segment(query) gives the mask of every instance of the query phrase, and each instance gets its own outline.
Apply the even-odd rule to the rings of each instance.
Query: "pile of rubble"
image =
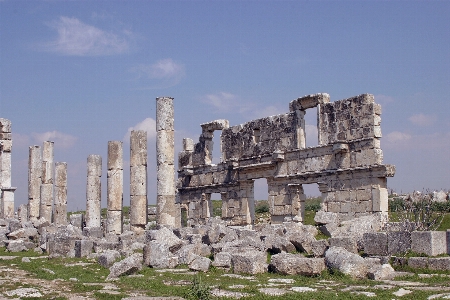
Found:
[[[132,231],[126,231],[120,235],[108,234],[86,227],[82,229],[76,218],[71,218],[73,223],[65,226],[56,226],[45,221],[26,222],[20,223],[17,219],[0,220],[0,246],[5,246],[8,251],[15,252],[33,249],[38,252],[47,252],[50,258],[59,257],[85,257],[97,259],[99,264],[110,269],[109,279],[136,272],[145,266],[164,269],[187,265],[191,270],[207,272],[211,266],[228,270],[235,273],[257,274],[270,271],[282,274],[311,276],[319,275],[328,268],[347,274],[355,278],[389,279],[397,274],[389,263],[391,256],[410,250],[427,254],[431,256],[447,253],[447,232],[418,232],[393,224],[386,226],[385,215],[380,213],[358,218],[348,221],[339,222],[337,214],[326,212],[317,212],[316,219],[320,230],[331,237],[327,239],[317,239],[319,231],[315,226],[292,222],[287,222],[278,225],[260,224],[252,228],[227,226],[220,218],[212,218],[204,225],[171,229],[164,226],[138,234]],[[450,269],[450,258],[430,258],[426,257],[410,261],[414,266],[438,269]],[[406,263],[397,257],[396,263]]]

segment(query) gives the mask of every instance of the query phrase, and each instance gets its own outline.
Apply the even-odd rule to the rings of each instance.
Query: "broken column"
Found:
[[[40,190],[42,171],[42,161],[41,150],[39,146],[35,145],[29,147],[29,160],[28,185],[28,219],[32,219],[39,218],[40,202]]]
[[[0,201],[0,218],[14,218],[14,192],[16,189],[15,187],[11,187],[11,152],[12,148],[11,127],[11,122],[6,119],[0,118],[0,186],[1,190]]]
[[[142,130],[138,130],[136,131],[131,131],[130,142],[130,221],[131,229],[136,232],[140,232],[144,230],[147,223],[147,132]]]
[[[50,141],[46,141],[43,143],[42,154],[42,173],[40,191],[40,201],[39,218],[44,219],[50,222],[52,221],[53,190],[53,168],[54,146],[54,142]]]
[[[87,176],[86,199],[86,227],[91,228],[101,228],[101,185],[102,163],[102,159],[100,155],[89,155],[87,159]]]
[[[157,154],[157,216],[158,224],[163,225],[170,225],[175,227],[179,227],[182,221],[177,219],[175,199],[175,183],[174,152],[174,117],[173,98],[169,97],[160,97],[156,99],[156,122],[157,138],[156,142]]]
[[[122,233],[122,216],[123,194],[123,149],[121,141],[109,141],[108,144],[107,173],[107,210],[106,233],[113,233],[118,235]]]
[[[54,221],[53,219],[55,225],[67,225],[67,162],[56,162],[55,165],[55,196],[54,217]]]

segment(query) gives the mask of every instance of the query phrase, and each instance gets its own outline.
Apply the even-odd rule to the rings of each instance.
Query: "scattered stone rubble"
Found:
[[[187,265],[191,271],[207,272],[211,266],[252,275],[271,271],[283,274],[315,276],[327,269],[338,270],[355,278],[368,278],[376,280],[389,280],[398,275],[389,264],[389,258],[410,250],[432,256],[450,252],[450,235],[446,232],[420,232],[387,223],[388,202],[387,179],[395,174],[395,166],[383,164],[380,143],[381,106],[375,103],[372,95],[366,94],[330,103],[328,94],[315,94],[293,100],[289,106],[289,113],[269,117],[230,127],[228,120],[216,120],[202,125],[202,133],[197,144],[189,139],[183,139],[183,150],[179,155],[178,183],[175,188],[173,97],[157,97],[157,209],[150,212],[147,206],[147,141],[145,131],[132,131],[130,139],[130,224],[124,225],[123,204],[123,150],[121,141],[108,141],[107,174],[107,218],[102,220],[100,216],[102,161],[99,155],[89,155],[87,162],[86,214],[73,214],[67,219],[67,163],[56,163],[53,171],[53,142],[44,142],[42,153],[39,146],[30,146],[28,204],[20,206],[15,217],[10,210],[14,188],[10,188],[10,155],[11,151],[10,122],[0,118],[2,194],[0,228],[0,245],[13,252],[31,249],[48,252],[49,257],[84,257],[97,258],[99,264],[110,269],[108,280],[133,273],[145,267],[164,269]],[[253,185],[256,178],[266,178],[268,183],[271,224],[255,224]],[[315,215],[316,226],[303,225],[305,196],[302,184],[317,183],[322,194],[322,210]],[[317,147],[305,148],[305,114],[307,109],[317,107],[319,143]],[[410,258],[407,263],[415,267],[427,267],[438,270],[450,270],[450,257]],[[213,133],[221,130],[221,163],[212,165]],[[211,193],[220,193],[222,197],[222,218],[212,218]],[[157,220],[157,229],[148,229],[149,213]],[[432,196],[438,201],[449,198],[443,191]],[[187,227],[181,227],[182,210],[187,214]],[[330,239],[316,239],[319,230]],[[269,295],[283,292],[266,290]]]

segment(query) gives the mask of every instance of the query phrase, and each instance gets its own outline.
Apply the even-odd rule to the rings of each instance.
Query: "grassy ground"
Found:
[[[39,299],[64,299],[70,295],[85,296],[97,299],[121,299],[129,295],[152,296],[179,296],[188,299],[194,290],[204,289],[216,289],[246,293],[250,295],[244,299],[346,299],[364,299],[368,297],[357,292],[370,292],[375,294],[377,299],[391,299],[396,298],[392,293],[400,289],[392,283],[389,288],[381,288],[379,284],[390,285],[386,282],[382,283],[368,280],[354,280],[339,273],[324,272],[321,276],[316,277],[294,276],[285,276],[269,273],[241,278],[227,277],[225,271],[213,268],[207,273],[195,274],[191,272],[172,273],[150,268],[144,268],[135,276],[124,276],[115,281],[106,283],[105,278],[109,274],[109,270],[100,266],[94,260],[78,259],[55,259],[49,260],[44,257],[33,259],[29,262],[22,262],[22,257],[37,256],[33,252],[9,253],[0,248],[0,256],[11,255],[19,256],[11,260],[0,259],[0,282],[5,281],[11,273],[1,271],[6,268],[26,271],[26,275],[18,282],[9,281],[10,284],[1,283],[0,288],[0,294],[19,287],[33,287],[44,293],[44,297]],[[299,293],[289,292],[282,296],[269,296],[262,293],[258,289],[269,287],[282,288],[286,290],[292,287],[309,287],[318,290],[314,292]],[[416,275],[400,278],[412,282],[419,281],[430,286],[438,286],[444,289],[450,287],[449,278],[438,276],[424,279]],[[405,287],[413,292],[404,299],[425,299],[429,296],[438,293],[434,291],[418,290]],[[293,283],[277,285],[269,282],[269,279],[292,279]],[[193,280],[200,275],[202,286],[193,287]],[[52,283],[60,291],[50,291]]]

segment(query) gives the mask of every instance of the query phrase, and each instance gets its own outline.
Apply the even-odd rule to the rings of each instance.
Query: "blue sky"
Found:
[[[124,140],[125,179],[124,204],[129,203],[129,148],[128,135],[132,128],[149,130],[149,203],[155,203],[155,98],[161,96],[175,97],[176,151],[180,150],[183,136],[197,140],[201,130],[199,124],[221,118],[228,119],[233,126],[259,117],[288,112],[288,102],[303,95],[321,92],[329,93],[334,101],[364,93],[372,93],[383,108],[382,120],[384,163],[397,165],[396,177],[388,179],[388,186],[397,191],[450,188],[450,33],[450,1],[122,1],[18,1],[2,0],[0,6],[0,117],[11,119],[13,134],[13,186],[17,186],[16,205],[27,202],[27,171],[28,147],[49,140],[55,141],[55,161],[67,161],[69,174],[68,201],[70,210],[85,208],[86,159],[89,154],[101,154],[105,171],[107,142],[111,140]],[[307,111],[307,142],[309,146],[317,145],[315,114]],[[258,181],[255,189],[256,199],[267,194],[263,181]],[[106,183],[104,179],[103,205],[106,205]],[[317,192],[317,188],[310,188],[310,194]]]

